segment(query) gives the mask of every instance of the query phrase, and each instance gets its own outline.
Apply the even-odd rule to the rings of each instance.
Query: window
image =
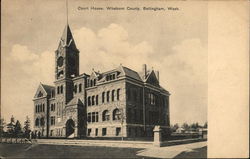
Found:
[[[96,79],[94,79],[94,87],[96,84]]]
[[[91,134],[91,129],[88,129],[88,131],[87,135],[90,136]]]
[[[98,122],[99,118],[99,114],[100,113],[96,112],[96,122]]]
[[[89,95],[88,100],[88,106],[91,106],[91,97]]]
[[[77,85],[74,85],[74,92],[77,93]]]
[[[105,99],[105,92],[102,92],[102,103],[104,103]]]
[[[115,74],[114,75],[113,73],[112,78],[115,79]]]
[[[53,125],[55,125],[55,116],[51,116],[51,120],[50,124]]]
[[[108,121],[109,119],[109,114],[108,110],[104,110],[102,116],[102,121]]]
[[[107,102],[109,102],[109,97],[110,91],[107,91]]]
[[[98,136],[98,128],[96,128],[95,131],[95,136]]]
[[[96,95],[96,105],[98,105],[98,95]]]
[[[35,121],[35,126],[39,126],[39,119],[37,117]]]
[[[45,125],[45,121],[43,116],[40,120],[40,125],[43,126]]]
[[[37,114],[37,105],[35,105],[35,111]]]
[[[58,85],[57,90],[57,94],[60,94],[60,87]]]
[[[51,111],[55,111],[55,104],[51,104]]]
[[[121,113],[119,109],[115,109],[113,112],[113,120],[120,120],[121,118]]]
[[[91,113],[88,113],[87,117],[87,121],[90,122],[91,122]]]
[[[117,89],[117,100],[120,100],[120,89]]]
[[[63,93],[63,85],[61,85],[61,93]]]
[[[96,122],[96,113],[94,112],[92,112],[92,122]]]
[[[42,112],[45,112],[45,105],[43,103],[42,108]]]
[[[93,80],[91,80],[90,83],[91,83],[90,85],[92,88],[93,84]]]
[[[92,96],[92,105],[95,105],[94,98],[95,100],[95,96]]]
[[[121,128],[119,127],[117,127],[116,130],[116,136],[119,136],[121,132]]]
[[[114,101],[114,98],[115,90],[112,90],[112,94],[111,97],[112,95],[111,100]]]
[[[155,94],[151,93],[148,94],[149,102],[151,105],[155,105],[156,103],[156,98]]]
[[[106,136],[107,134],[107,128],[102,128],[102,136]]]
[[[82,84],[79,84],[79,92],[82,92]]]

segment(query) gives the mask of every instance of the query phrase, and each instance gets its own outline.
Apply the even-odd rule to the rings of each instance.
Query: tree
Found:
[[[3,118],[1,119],[0,120],[0,134],[2,135],[4,132],[5,123]]]
[[[203,128],[207,128],[208,127],[208,123],[206,121],[203,127]]]
[[[25,135],[29,135],[30,131],[31,131],[30,126],[30,120],[28,116],[26,116],[26,120],[25,120],[23,129],[25,134]]]
[[[10,123],[7,124],[7,131],[9,134],[13,134],[14,132],[15,124],[13,114],[10,120]]]
[[[182,124],[182,128],[186,130],[190,129],[189,128],[189,126],[186,122]]]
[[[21,125],[19,121],[20,120],[17,120],[14,128],[14,132],[15,136],[16,136],[21,133],[22,133],[22,130]]]

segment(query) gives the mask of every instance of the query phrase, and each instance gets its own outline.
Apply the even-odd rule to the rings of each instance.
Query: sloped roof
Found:
[[[41,83],[42,87],[43,87],[47,94],[51,94],[51,90],[54,90],[55,88],[55,87],[47,85]]]
[[[81,105],[79,104],[83,105],[82,101],[77,97],[74,97],[67,105],[67,106],[76,105]]]
[[[137,72],[126,67],[122,66],[122,68],[125,74],[125,76],[127,76],[137,80],[142,81],[142,80]]]

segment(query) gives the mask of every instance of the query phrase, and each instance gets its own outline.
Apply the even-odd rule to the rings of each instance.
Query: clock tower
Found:
[[[67,24],[60,39],[60,40],[58,48],[55,52],[55,74],[56,98],[61,100],[60,101],[62,102],[58,102],[64,105],[68,103],[73,97],[73,83],[72,79],[75,77],[79,76],[79,51],[76,47],[75,41],[74,40],[69,25]]]

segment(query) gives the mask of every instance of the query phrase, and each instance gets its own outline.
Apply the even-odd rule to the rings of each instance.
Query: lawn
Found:
[[[114,148],[108,147],[82,146],[60,145],[44,145],[16,144],[7,144],[3,143],[1,144],[0,145],[0,159],[2,155],[2,157],[19,158],[143,158],[139,156],[136,156],[137,151],[139,151],[143,149],[127,148]]]

